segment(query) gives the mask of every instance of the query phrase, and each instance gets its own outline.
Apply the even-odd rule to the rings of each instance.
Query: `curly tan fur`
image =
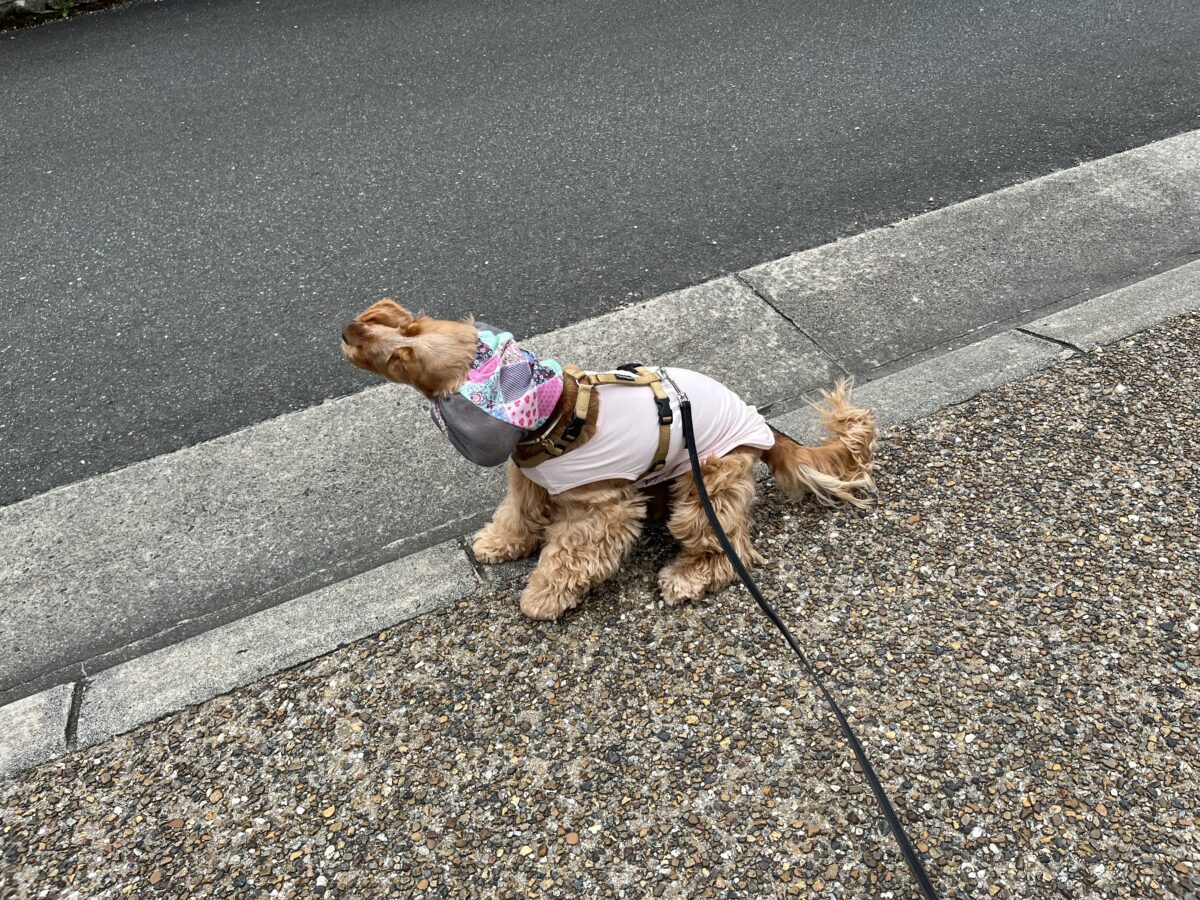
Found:
[[[473,549],[480,562],[497,563],[529,556],[542,546],[540,558],[520,601],[522,611],[532,618],[553,620],[580,603],[592,587],[613,576],[640,535],[649,504],[662,498],[662,485],[639,491],[629,481],[615,480],[586,485],[552,497],[510,461],[507,466],[508,492],[489,523],[475,535]],[[734,547],[748,566],[762,560],[750,542],[755,460],[765,460],[784,493],[793,500],[808,496],[823,504],[847,503],[865,507],[864,493],[874,494],[872,474],[876,432],[873,414],[851,405],[847,381],[824,393],[824,404],[818,407],[828,437],[817,447],[804,446],[777,431],[775,445],[766,451],[741,446],[723,457],[704,460],[702,470],[709,497]],[[475,350],[475,331],[469,322],[454,322],[413,315],[390,299],[370,307],[343,331],[342,353],[354,364],[396,382],[409,384],[431,398],[454,391],[463,383]],[[731,584],[735,575],[707,521],[690,472],[670,484],[668,529],[681,545],[680,554],[658,574],[664,600],[675,605]],[[553,419],[565,413],[575,402],[569,389],[560,400]],[[596,428],[598,397],[588,418],[587,437]]]
[[[874,416],[870,411],[854,407],[849,402],[849,383],[843,379],[832,391],[822,391],[826,403],[816,406],[828,436],[819,448],[804,446],[777,431],[775,445],[764,453],[763,457],[788,499],[799,500],[808,494],[824,506],[843,502],[860,508],[870,505],[871,501],[862,497],[860,493],[875,494],[875,485],[871,475],[876,435]]]
[[[674,605],[720,589],[733,581],[736,575],[711,528],[699,498],[693,476],[689,473],[676,479],[671,486],[672,511],[668,521],[668,530],[682,544],[679,556],[659,573],[659,583],[662,594],[667,603]],[[749,542],[750,515],[755,493],[753,467],[760,451],[748,448],[738,448],[725,456],[706,460],[701,464],[701,473],[712,505],[735,550],[748,566],[762,559]]]
[[[581,602],[591,588],[615,574],[623,558],[640,535],[646,512],[646,498],[629,483],[602,482],[576,488],[553,497],[551,522],[545,532],[545,547],[520,601],[521,611],[533,619],[555,619]]]

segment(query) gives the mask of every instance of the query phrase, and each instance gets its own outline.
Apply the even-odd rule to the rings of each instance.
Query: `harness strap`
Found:
[[[671,436],[671,426],[674,419],[669,398],[662,384],[661,378],[656,377],[649,385],[654,392],[659,424],[658,443],[652,465],[640,478],[658,473],[665,467]]]
[[[659,428],[658,443],[651,466],[638,480],[657,473],[664,468],[670,444],[671,428],[674,419],[669,396],[664,388],[659,374],[641,366],[632,366],[610,373],[587,373],[574,366],[564,366],[563,375],[573,379],[577,385],[576,399],[571,419],[555,435],[552,431],[540,441],[541,451],[525,459],[513,457],[514,463],[521,468],[532,468],[550,459],[556,458],[571,450],[582,432],[591,408],[594,388],[601,385],[648,386],[654,393]]]

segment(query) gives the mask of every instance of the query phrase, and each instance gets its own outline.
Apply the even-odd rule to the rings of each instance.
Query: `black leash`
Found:
[[[712,505],[705,486],[695,445],[690,403],[686,395],[672,383],[678,395],[684,438],[698,495],[715,534],[728,558],[745,586],[764,613],[782,634],[798,658],[811,681],[817,685],[835,716],[844,736],[851,746],[864,776],[920,890],[927,900],[938,900],[938,895],[862,746],[837,702],[803,652],[797,642],[772,605],[764,598],[730,542]]]

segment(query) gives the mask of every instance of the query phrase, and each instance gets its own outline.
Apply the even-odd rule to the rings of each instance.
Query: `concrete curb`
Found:
[[[927,416],[941,409],[964,402],[982,392],[1029,375],[1058,361],[1122,339],[1176,316],[1200,309],[1200,261],[1195,261],[1066,309],[1021,327],[1014,328],[969,345],[924,358],[904,368],[865,383],[855,390],[855,401],[872,408],[883,429]],[[770,419],[775,427],[799,440],[814,439],[820,432],[817,416],[807,407]]]
[[[274,419],[233,434],[0,508],[0,705],[0,770],[16,770],[331,650],[426,609],[422,595],[446,603],[470,593],[459,581],[468,561],[453,541],[482,522],[502,490],[502,478],[448,454],[412,391],[384,386]],[[716,372],[782,429],[803,437],[812,430],[804,395],[841,374],[857,374],[860,400],[875,407],[884,425],[910,420],[1047,365],[1057,357],[1115,340],[1198,305],[1200,274],[1200,130],[1110,157],[638,304],[528,341],[537,350],[585,365],[661,360]],[[433,584],[414,598],[397,574],[422,565],[422,551],[454,560],[447,593]],[[329,609],[346,603],[363,617],[339,620]]]
[[[895,373],[867,383],[855,391],[856,402],[874,409],[880,426],[885,429],[902,422],[914,420],[948,406],[960,403],[981,392],[1032,373],[1073,352],[1059,345],[1014,330],[998,334],[961,349],[950,351],[914,364]],[[771,425],[799,440],[814,440],[820,433],[818,420],[809,408],[774,418]]]
[[[66,738],[75,684],[63,684],[0,708],[0,779],[61,755],[67,748]]]
[[[1127,335],[1149,327],[1164,319],[1196,309],[1200,304],[1200,262],[1193,262],[1161,274],[1034,321],[1021,330],[1084,350],[1117,340]]]
[[[183,707],[203,701],[268,675],[294,666],[423,613],[438,609],[472,593],[479,584],[470,561],[457,542],[447,542],[339,583],[106,670],[84,684],[77,722],[77,745],[91,745]]]
[[[167,714],[308,661],[419,615],[444,607],[475,592],[480,583],[471,562],[457,541],[444,543],[98,673],[95,677],[55,687],[0,708],[0,778],[57,757],[69,749],[95,744]]]
[[[170,713],[325,654],[418,615],[444,607],[477,592],[481,583],[460,543],[452,540],[107,670],[78,685],[60,685],[0,708],[0,778],[60,756],[70,748],[98,743]],[[855,397],[873,408],[885,427],[919,418],[1083,352],[1068,344],[1091,347],[1117,341],[1173,316],[1200,309],[1200,262],[1194,262],[1034,322],[1026,329],[1014,329],[919,362],[862,386]],[[816,417],[806,408],[770,419],[778,429],[799,437],[815,434]]]

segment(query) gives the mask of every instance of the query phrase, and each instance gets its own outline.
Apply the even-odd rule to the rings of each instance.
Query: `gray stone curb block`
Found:
[[[67,726],[74,684],[63,684],[0,707],[0,779],[61,755],[66,749]]]
[[[914,420],[948,406],[962,402],[982,392],[1042,369],[1055,359],[1072,354],[1059,345],[1015,331],[1009,331],[913,365],[894,374],[868,383],[856,389],[854,395],[855,403],[874,409],[881,428],[885,429],[902,422]],[[816,415],[808,407],[771,419],[771,425],[799,440],[812,440],[821,434]]]
[[[78,723],[78,745],[92,745],[189,705],[197,703],[311,659],[466,596],[479,586],[473,567],[456,542],[448,542],[99,673],[85,688]]]
[[[1194,253],[1200,246],[1200,131],[1193,131],[856,236],[748,269],[741,274],[780,311],[810,335],[848,371],[862,372],[949,342],[978,328],[1019,318],[1075,297],[1081,300]]]
[[[839,373],[831,359],[741,281],[731,276],[704,283],[528,340],[529,346],[541,354],[592,368],[608,368],[628,362],[676,366],[706,372],[717,376],[751,403],[759,406],[794,396],[818,385],[827,384]]]
[[[1115,341],[1150,327],[1164,319],[1200,308],[1200,261],[1196,261],[1042,318],[1024,326],[1025,330],[1064,342],[1085,350]]]

